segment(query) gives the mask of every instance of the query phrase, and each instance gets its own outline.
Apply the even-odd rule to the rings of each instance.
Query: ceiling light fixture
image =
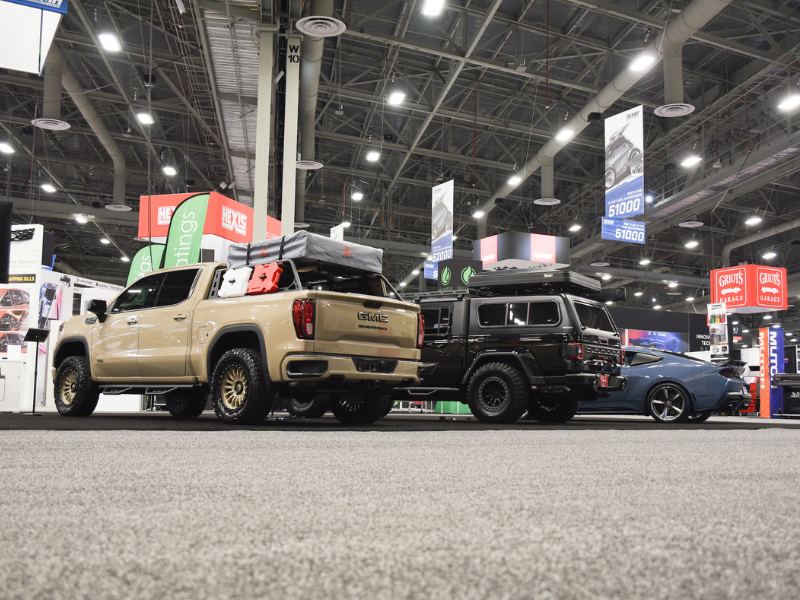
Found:
[[[672,281],[668,283],[668,287],[670,288],[674,288],[678,287],[679,284],[677,282],[673,281]]]
[[[644,257],[639,261],[639,265],[644,266],[649,265],[651,262],[650,258]]]
[[[351,195],[351,199],[355,201],[359,201],[363,199],[363,193],[360,191],[356,190],[354,191],[353,191]]]
[[[692,296],[689,296],[685,298],[686,302],[692,302],[696,299]]]
[[[407,283],[405,282],[400,282],[399,285],[399,287],[406,287]]]
[[[702,160],[701,156],[695,155],[689,155],[681,161],[681,166],[685,168],[690,168],[699,164]]]
[[[636,58],[630,63],[629,67],[632,71],[637,72],[643,72],[649,69],[656,62],[656,57],[651,54],[647,53],[643,53]]]
[[[0,152],[4,153],[5,154],[10,154],[14,153],[14,149],[9,143],[5,142],[0,142]]]
[[[477,219],[484,217],[485,213],[485,212],[481,210],[476,210],[478,211],[474,212],[472,216]]]
[[[574,222],[568,226],[570,227],[568,228],[570,232],[575,232],[579,231],[582,227],[580,223]]]
[[[50,183],[44,183],[42,184],[41,185],[41,189],[44,191],[48,193],[52,193],[56,192],[56,188]]]
[[[420,271],[419,269],[415,269],[412,271],[412,275],[419,275]]]
[[[634,296],[639,297],[640,297],[644,294],[643,293],[641,290],[637,290],[634,294]]]
[[[645,197],[645,202],[650,203],[652,203],[654,199],[653,195],[649,194],[648,193]]]
[[[349,228],[351,226],[351,222],[347,221],[344,221],[342,224],[343,227],[345,228]]]
[[[445,4],[445,0],[425,0],[421,11],[423,15],[428,16],[437,16],[441,14],[444,8]]]
[[[88,219],[83,215],[82,214],[79,214],[75,215],[75,221],[79,223],[80,224],[84,224],[88,223]]]
[[[118,52],[122,50],[119,40],[115,34],[111,33],[100,33],[98,37],[102,47],[106,50],[110,52]]]
[[[745,221],[745,225],[750,226],[755,225],[759,223],[763,220],[762,217],[757,215],[755,215],[748,217]]]
[[[393,91],[389,96],[387,102],[390,105],[397,106],[401,105],[404,101],[406,97],[405,92],[399,91]]]
[[[601,278],[602,280],[607,281],[611,279],[612,277],[610,274],[606,273],[607,274],[603,274]]]
[[[99,242],[105,245],[106,245],[110,244],[110,240],[106,238],[100,238]]]
[[[177,175],[177,171],[175,167],[169,165],[165,165],[162,170],[165,175],[169,176],[173,176]]]
[[[751,331],[748,329],[742,329],[742,333],[748,333]]]
[[[137,120],[141,123],[145,125],[150,125],[154,124],[154,120],[152,116],[149,112],[140,112],[136,114]]]
[[[380,157],[380,152],[375,150],[372,150],[367,153],[366,157],[367,161],[374,162],[378,161]]]
[[[777,323],[775,324],[773,324],[772,327],[773,328],[777,329],[781,327],[781,325]]]
[[[770,250],[762,254],[762,258],[766,260],[770,260],[776,257],[777,253],[772,250]]]
[[[653,305],[653,309],[658,310],[660,310],[662,308],[661,305],[657,304],[654,307]]]
[[[784,111],[790,111],[800,107],[800,94],[794,93],[784,98],[778,105],[777,108]]]
[[[765,320],[769,320],[773,319],[773,316],[771,315],[766,315],[762,318]]]
[[[555,137],[556,141],[560,141],[565,142],[570,140],[574,137],[575,133],[571,128],[564,127],[557,133]]]
[[[699,241],[693,238],[692,238],[685,243],[685,247],[689,249],[693,249],[698,247],[699,245]]]
[[[453,235],[452,238],[453,241],[455,241],[459,238],[458,237],[457,235]]]
[[[514,175],[513,176],[509,178],[508,183],[510,185],[515,186],[522,182],[522,178],[520,176]]]
[[[124,255],[121,257],[121,261],[124,262],[130,262],[130,258]]]

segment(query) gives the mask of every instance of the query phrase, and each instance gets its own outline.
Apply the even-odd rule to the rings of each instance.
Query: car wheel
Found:
[[[54,380],[54,397],[57,410],[63,416],[78,416],[83,417],[91,415],[95,409],[99,398],[99,391],[92,380],[87,358],[78,356],[67,357],[59,366]]]
[[[557,424],[564,423],[570,420],[574,417],[578,410],[579,402],[575,400],[562,400],[560,401],[551,401],[543,403],[531,402],[528,408],[528,412],[529,418],[545,424]]]
[[[365,425],[372,424],[384,415],[387,401],[386,394],[366,393],[344,393],[332,402],[331,409],[336,419],[344,424],[353,425]]]
[[[691,400],[687,392],[682,388],[674,384],[668,383],[664,383],[656,386],[651,390],[647,397],[646,404],[647,412],[657,421],[661,423],[679,423],[685,421],[692,413]]]
[[[165,403],[167,409],[173,417],[181,419],[197,418],[205,409],[207,402],[207,393],[201,393],[200,390],[194,389],[179,390],[170,393],[165,396]]]
[[[290,415],[297,417],[310,418],[321,418],[330,408],[330,397],[326,394],[320,394],[316,395],[297,395],[287,398],[286,404],[286,408]]]
[[[228,350],[220,359],[214,369],[212,380],[212,394],[215,413],[223,421],[236,424],[251,424],[263,421],[266,417],[271,406],[271,397],[267,392],[264,380],[264,375],[260,354],[255,350],[244,348]]]
[[[692,423],[696,423],[694,424],[701,423],[707,421],[712,414],[709,410],[704,412],[696,412],[692,414],[687,418],[687,422]]]
[[[607,169],[605,172],[605,188],[611,188],[614,184],[616,180],[616,175],[613,169]]]
[[[473,415],[479,420],[486,423],[514,423],[524,414],[528,407],[529,399],[528,389],[522,373],[516,368],[504,363],[489,363],[478,368],[470,379],[467,390],[470,409]]]

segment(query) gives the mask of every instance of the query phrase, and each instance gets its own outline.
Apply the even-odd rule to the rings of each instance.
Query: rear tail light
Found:
[[[578,359],[582,359],[584,354],[584,349],[583,344],[577,343],[570,343],[567,347],[568,358]]]
[[[315,304],[313,300],[298,299],[294,301],[293,308],[293,321],[297,337],[301,339],[314,339]]]
[[[619,364],[625,364],[625,357],[624,350],[620,350],[619,355]]]
[[[422,348],[423,346],[424,338],[425,320],[423,315],[419,313],[418,318],[418,331],[417,344],[417,348]]]
[[[719,374],[724,377],[729,379],[734,378],[738,378],[738,374],[737,371],[731,368],[725,368],[720,371]]]

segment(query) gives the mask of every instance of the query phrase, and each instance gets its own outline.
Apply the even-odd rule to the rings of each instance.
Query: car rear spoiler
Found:
[[[730,359],[720,365],[721,366],[728,367],[733,369],[740,378],[745,371],[747,367],[747,361]]]

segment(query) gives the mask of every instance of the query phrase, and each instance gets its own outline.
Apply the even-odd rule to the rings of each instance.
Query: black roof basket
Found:
[[[484,271],[471,277],[468,284],[470,289],[481,294],[495,295],[500,294],[541,293],[572,293],[578,295],[585,295],[601,292],[601,286],[598,281],[578,273],[566,271],[544,271],[537,269],[499,269],[490,271]]]

